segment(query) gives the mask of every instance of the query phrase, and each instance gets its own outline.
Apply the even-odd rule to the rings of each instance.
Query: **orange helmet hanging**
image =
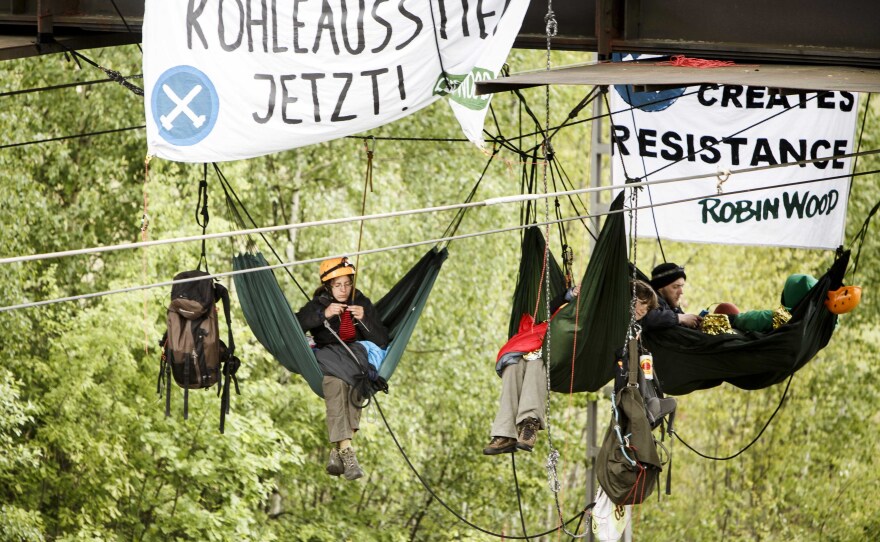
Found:
[[[833,313],[838,315],[847,313],[857,307],[860,301],[861,295],[861,287],[857,286],[844,286],[838,289],[827,293],[827,298],[825,302],[826,307]]]
[[[355,268],[353,264],[351,264],[346,256],[341,258],[332,258],[321,262],[319,270],[321,282],[326,282],[334,278],[347,275],[355,275]]]

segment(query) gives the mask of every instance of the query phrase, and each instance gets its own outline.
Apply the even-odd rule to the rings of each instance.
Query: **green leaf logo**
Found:
[[[488,105],[490,96],[486,95],[480,96],[476,95],[475,83],[478,81],[490,80],[495,78],[495,72],[484,68],[474,67],[470,73],[466,76],[456,75],[448,75],[449,80],[455,87],[454,91],[450,94],[450,99],[471,110],[480,110],[485,109]],[[434,89],[434,93],[443,95],[448,94],[446,81],[441,75],[435,85]]]

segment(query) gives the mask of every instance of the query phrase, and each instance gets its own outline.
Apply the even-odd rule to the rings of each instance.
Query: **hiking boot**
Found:
[[[364,476],[364,472],[359,465],[356,456],[355,451],[353,447],[348,447],[343,449],[339,450],[339,456],[344,468],[343,475],[346,480],[354,480]]]
[[[483,454],[488,455],[494,455],[515,452],[516,450],[516,440],[512,438],[506,437],[494,436],[488,445],[483,450]]]
[[[344,466],[340,457],[339,450],[335,447],[331,449],[331,450],[328,462],[326,468],[326,472],[332,476],[339,476],[343,474],[344,470]]]
[[[537,436],[537,432],[540,426],[539,421],[535,418],[527,418],[518,425],[519,432],[516,447],[525,451],[531,452],[535,444]]]

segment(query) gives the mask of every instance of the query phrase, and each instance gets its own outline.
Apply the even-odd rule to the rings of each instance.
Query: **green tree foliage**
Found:
[[[233,324],[241,360],[241,396],[234,396],[224,435],[218,434],[219,402],[213,391],[190,394],[190,419],[182,419],[182,393],[175,387],[170,419],[155,389],[167,287],[0,313],[0,540],[492,540],[455,518],[439,501],[481,527],[510,536],[554,527],[558,515],[544,466],[549,448],[545,431],[533,453],[515,455],[518,500],[510,457],[482,456],[499,393],[492,362],[506,332],[519,248],[518,232],[457,239],[388,393],[366,410],[355,443],[367,476],[355,483],[325,475],[327,448],[323,404],[300,378],[283,370],[252,337],[236,307]],[[674,442],[673,496],[638,508],[637,535],[659,540],[876,540],[880,530],[869,495],[877,480],[877,405],[878,307],[871,292],[878,282],[876,237],[868,233],[853,281],[866,287],[861,308],[843,318],[832,344],[796,375],[782,409],[765,434],[750,450],[730,462],[706,462]],[[372,133],[378,140],[345,139],[252,160],[219,164],[259,227],[462,203],[488,163],[476,200],[520,192],[524,171],[541,192],[545,173],[533,158],[502,149],[493,158],[466,143],[398,139],[462,137],[447,105],[442,103]],[[145,172],[142,130],[0,149],[0,242],[3,257],[140,240],[146,205],[148,239],[163,239],[202,233],[193,216],[202,166],[152,160]],[[167,280],[198,262],[199,242],[0,266],[3,306]],[[665,244],[666,257],[688,265],[690,310],[728,299],[745,308],[772,307],[787,273],[821,273],[831,260],[825,252]],[[142,99],[114,83],[3,97],[0,141],[7,144],[142,125]],[[680,398],[679,429],[690,444],[712,455],[730,455],[752,439],[778,404],[784,386],[748,393],[726,386]],[[353,223],[272,233],[270,239],[284,260],[296,261],[439,238],[455,215],[451,211],[365,222]],[[606,428],[607,401],[596,396],[553,394],[550,406],[551,437],[561,453],[562,515],[572,518],[593,497],[585,491],[587,399],[599,399],[598,434]],[[4,63],[3,91],[103,78],[103,73],[55,55]],[[377,300],[429,246],[361,256],[358,287]],[[541,147],[534,121],[515,96],[498,95],[488,125],[527,150]],[[555,154],[576,187],[586,186],[588,123],[574,124],[554,137]],[[469,210],[458,233],[466,234],[517,226],[522,212],[515,204]],[[851,240],[880,196],[876,174],[854,180],[846,236]],[[88,52],[98,63],[128,75],[140,72],[140,53],[133,47]],[[210,233],[235,229],[216,176],[209,167]],[[248,247],[246,238],[207,243],[210,271],[228,271],[231,254]],[[588,89],[551,88],[552,125],[563,122]],[[566,226],[575,254],[575,274],[582,273],[589,254],[588,235],[578,221]],[[880,145],[878,104],[871,103],[862,149]],[[317,264],[295,265],[291,271],[309,294],[317,284]],[[543,52],[515,52],[509,61],[516,70],[542,65]],[[648,270],[663,257],[651,242],[640,243],[638,264]],[[522,93],[541,123],[546,113],[543,88]],[[282,272],[277,273],[294,309],[306,298]],[[436,496],[425,490],[386,430],[386,420],[409,460]],[[363,201],[368,148],[373,150],[373,186]],[[859,159],[858,171],[878,169],[875,156]],[[556,64],[582,59],[572,54],[553,56]],[[563,217],[577,214],[568,201],[560,202]],[[563,189],[561,177],[551,176],[547,189]],[[575,122],[587,117],[587,109],[572,114]],[[545,208],[542,201],[533,210],[543,220]]]

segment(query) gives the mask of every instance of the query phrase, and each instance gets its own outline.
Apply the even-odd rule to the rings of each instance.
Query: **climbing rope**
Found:
[[[682,439],[677,430],[671,427],[666,432],[677,439],[691,451],[703,458],[718,461],[724,461],[734,459],[746,451],[759,440],[772,421],[783,406],[793,378],[794,374],[792,370],[785,388],[781,396],[777,407],[751,442],[735,453],[724,457],[712,456],[699,451]]]
[[[149,180],[149,165],[151,158],[148,154],[144,161],[144,178],[142,186],[143,198],[143,209],[140,228],[141,234],[141,243],[148,243],[149,218],[148,211],[148,192],[147,188]],[[144,351],[145,355],[149,355],[149,346],[150,342],[149,337],[150,329],[148,317],[148,295],[145,289],[142,296],[143,325],[144,335]],[[142,250],[142,282],[147,283],[148,257],[147,250]]]
[[[527,540],[534,539],[549,535],[557,531],[576,519],[583,518],[586,513],[592,509],[593,504],[588,505],[569,520],[562,522],[557,526],[540,533],[524,536],[513,536],[492,531],[475,524],[456,511],[445,502],[427,482],[415,467],[397,438],[384,413],[378,400],[374,396],[373,401],[388,432],[405,461],[410,469],[428,493],[442,505],[446,510],[463,523],[476,530],[488,535],[503,539],[520,540]],[[519,494],[519,488],[517,484],[517,491]],[[515,461],[513,464],[515,469]]]
[[[361,216],[365,216],[366,212],[367,193],[373,191],[373,161],[375,150],[375,138],[370,141],[364,140],[364,149],[367,157],[363,193],[362,199]],[[358,254],[355,258],[355,270],[360,269],[359,264],[360,252],[362,244],[364,225],[364,220],[360,220],[357,247]],[[357,285],[357,278],[360,273],[355,273],[352,279],[352,287],[349,294],[353,302]]]

